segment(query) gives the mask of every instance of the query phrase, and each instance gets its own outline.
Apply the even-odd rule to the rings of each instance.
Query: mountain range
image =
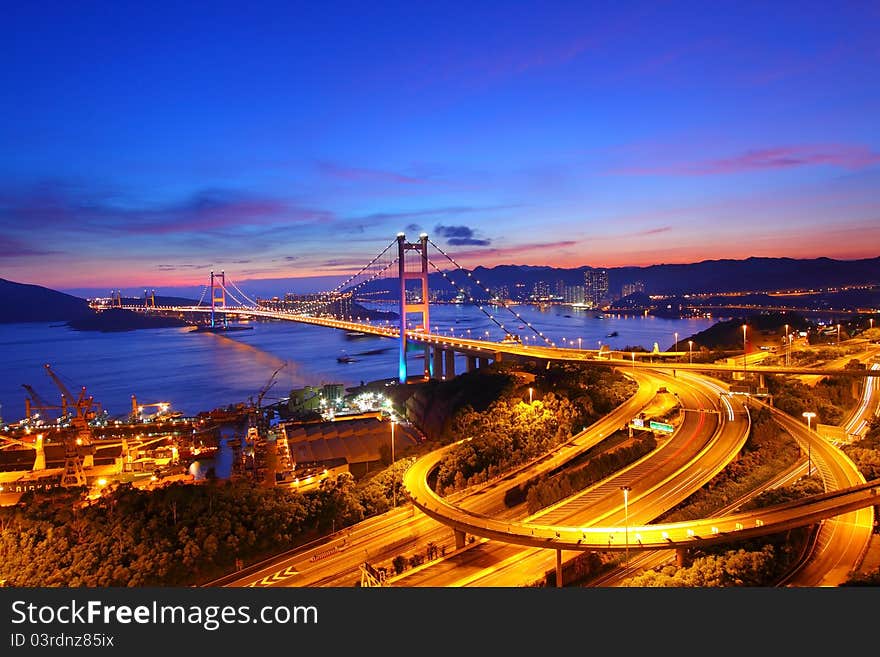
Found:
[[[880,256],[872,258],[856,260],[769,258],[754,257],[742,260],[710,260],[687,264],[661,264],[644,267],[606,268],[611,296],[619,296],[623,285],[638,281],[643,283],[646,294],[671,295],[829,288],[857,285],[880,285]],[[0,323],[77,320],[92,313],[85,299],[37,285],[14,282],[0,278]],[[517,284],[524,286],[529,294],[536,283],[544,282],[552,286],[561,281],[566,285],[583,285],[585,272],[595,268],[587,266],[569,269],[543,266],[501,265],[492,268],[478,267],[470,271],[462,269],[446,273],[447,277],[461,287],[470,287],[475,295],[481,286],[490,289],[507,286],[511,293]],[[399,290],[397,279],[379,279],[364,286],[360,291],[385,291],[393,295]],[[455,291],[440,272],[429,274],[429,287],[434,290]],[[156,296],[157,304],[195,304],[195,300],[166,296]],[[285,293],[283,279],[274,279],[279,297]],[[143,299],[123,299],[127,303],[143,303]],[[239,286],[248,291],[248,281],[243,281]],[[254,295],[266,298],[269,294]],[[260,281],[253,281],[254,288]]]
[[[711,260],[686,264],[661,264],[642,267],[628,267],[606,268],[610,296],[619,296],[625,284],[642,282],[646,294],[671,295],[740,292],[755,292],[800,289],[817,289],[854,285],[880,285],[880,257],[856,260],[836,260],[828,258],[802,259],[753,257],[743,260]],[[490,268],[478,267],[470,271],[470,278],[467,270],[447,271],[447,277],[461,287],[469,286],[474,294],[478,292],[474,281],[491,290],[505,285],[512,294],[516,284],[524,285],[528,294],[536,283],[543,282],[552,286],[561,280],[564,285],[584,285],[584,272],[600,268],[584,266],[577,268],[559,268],[543,266],[500,265]],[[441,273],[431,273],[429,277],[429,288],[436,290],[450,288]],[[363,287],[371,290],[386,289],[393,292],[396,282],[381,279]]]

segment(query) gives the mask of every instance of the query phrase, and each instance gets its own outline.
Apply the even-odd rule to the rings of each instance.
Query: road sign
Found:
[[[635,428],[644,428],[644,420],[641,418],[632,418],[631,425]]]
[[[649,422],[649,428],[653,430],[662,432],[666,433],[670,433],[674,432],[674,426],[670,424],[661,422],[653,421],[653,420]]]

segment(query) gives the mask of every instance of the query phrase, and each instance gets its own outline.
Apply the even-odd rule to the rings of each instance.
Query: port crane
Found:
[[[43,434],[40,433],[35,436],[34,442],[23,441],[6,435],[0,434],[0,450],[10,447],[17,446],[35,450],[36,454],[32,470],[36,471],[46,468],[45,454],[43,442]]]
[[[138,403],[136,395],[132,394],[131,397],[131,408],[130,421],[135,422],[141,420],[141,414],[145,408],[154,407],[158,408],[157,415],[165,414],[171,406],[171,402]]]
[[[266,476],[267,467],[270,472],[274,472],[274,457],[266,453],[269,448],[267,440],[268,421],[262,409],[262,402],[264,397],[275,384],[279,372],[288,365],[286,361],[272,373],[266,384],[261,387],[257,394],[256,404],[251,396],[246,442],[250,443],[253,450],[254,475],[258,477]],[[270,479],[274,484],[274,474],[272,474]],[[273,453],[276,447],[272,445]]]
[[[52,369],[49,364],[44,364],[47,373],[61,392],[63,402],[68,408],[72,408],[76,411],[71,417],[71,423],[74,428],[74,436],[65,433],[64,442],[65,454],[64,471],[60,484],[65,487],[86,486],[86,481],[82,461],[78,449],[78,445],[92,445],[92,434],[88,419],[93,413],[93,398],[86,395],[86,389],[83,385],[79,395],[75,398],[68,388]]]
[[[67,406],[66,399],[62,397],[62,402],[61,406],[48,403],[33,387],[27,384],[22,384],[22,386],[27,391],[29,396],[25,396],[25,417],[29,419],[32,417],[33,413],[37,411],[42,412],[50,410],[60,410],[62,415],[66,415],[68,411]]]

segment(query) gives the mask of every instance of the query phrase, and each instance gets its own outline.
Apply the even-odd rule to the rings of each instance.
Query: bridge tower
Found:
[[[406,242],[406,235],[402,232],[397,234],[398,250],[398,263],[400,287],[400,334],[399,357],[399,383],[407,383],[407,340],[406,336],[408,315],[412,313],[420,315],[419,324],[426,333],[430,331],[429,316],[428,263],[428,236],[424,232],[420,236],[418,242],[412,243]],[[408,299],[407,281],[414,280],[420,281],[420,287],[418,299]],[[418,266],[407,267],[406,254],[411,251],[419,253]],[[429,356],[429,349],[426,343],[424,350],[424,372],[426,376],[430,376],[431,360]]]
[[[145,307],[149,307],[156,308],[155,299],[155,290],[151,290],[149,293],[145,288],[144,293]]]
[[[216,326],[215,319],[215,308],[220,308],[225,310],[226,304],[225,273],[223,270],[220,274],[216,274],[211,270],[211,316],[210,325],[212,328]],[[223,313],[223,327],[227,329],[228,322],[226,313]]]
[[[122,303],[121,290],[114,290],[116,291],[111,291],[112,307],[120,308],[122,307]]]

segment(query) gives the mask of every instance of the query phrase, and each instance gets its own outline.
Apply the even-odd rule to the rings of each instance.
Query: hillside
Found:
[[[91,316],[93,312],[85,299],[59,292],[42,286],[19,283],[0,278],[0,313],[0,323],[46,322],[79,320]]]
[[[741,260],[710,260],[685,264],[660,264],[643,267],[607,267],[609,293],[611,297],[619,296],[623,285],[637,281],[644,283],[646,293],[663,295],[769,291],[797,289],[817,289],[851,285],[880,284],[880,257],[857,260],[837,260],[826,258],[803,259],[753,257]],[[565,285],[584,285],[584,272],[594,267],[562,268],[539,266],[500,265],[489,268],[479,266],[471,271],[472,279],[480,281],[479,287],[473,284],[466,269],[448,273],[449,278],[475,296],[485,296],[480,288],[498,289],[504,285],[513,296],[517,291],[528,296],[539,281],[549,284],[552,291],[560,280]],[[431,290],[455,293],[455,288],[445,281],[440,273],[429,274]],[[396,289],[394,281],[384,279],[364,285],[364,291],[388,290],[391,295]]]

